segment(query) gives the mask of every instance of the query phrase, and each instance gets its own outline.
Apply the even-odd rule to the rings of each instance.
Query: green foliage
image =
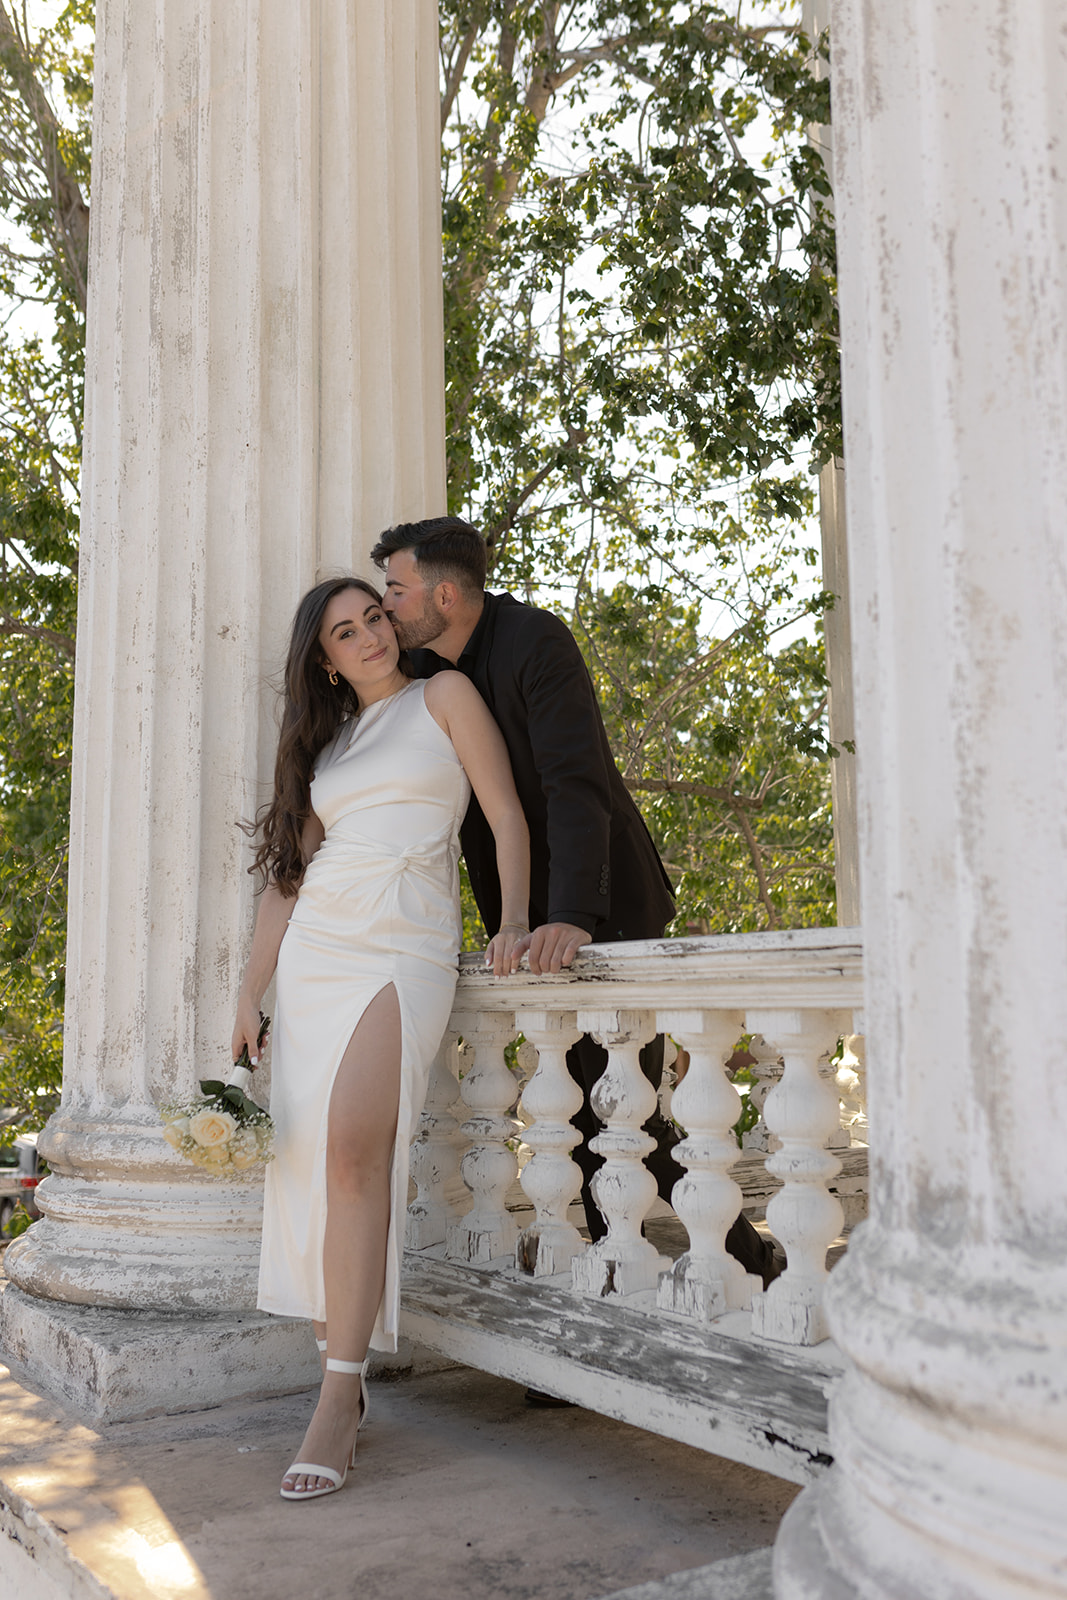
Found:
[[[4,557],[0,570],[0,615],[17,621],[15,629],[0,633],[0,816],[2,827],[0,862],[0,1105],[21,1108],[29,1127],[40,1127],[55,1105],[61,1077],[67,847],[73,671],[75,517],[70,507],[49,488],[27,493],[12,471],[0,473],[0,536]]]
[[[581,0],[573,5],[451,2],[441,7],[446,353],[451,508],[474,519],[494,537],[492,582],[557,609],[581,638],[607,711],[613,746],[680,887],[678,931],[721,931],[834,920],[825,694],[816,624],[825,604],[812,537],[812,468],[840,449],[833,239],[826,175],[804,129],[829,118],[828,87],[799,28],[799,6],[754,2],[740,10],[628,0]]]
[[[619,584],[609,593],[594,593],[578,617],[590,665],[607,709],[613,748],[656,836],[678,892],[678,917],[671,930],[675,934],[740,932],[762,927],[819,925],[833,920],[834,904],[829,769],[822,726],[827,689],[821,644],[802,636],[773,654],[744,627],[711,641],[700,630],[700,601],[680,602],[664,591]]]
[[[3,1231],[4,1239],[13,1240],[27,1231],[33,1224],[34,1220],[20,1201],[15,1207]]]
[[[452,2],[441,7],[444,94],[444,208],[450,492],[453,509],[473,509],[497,538],[497,559],[512,581],[556,567],[578,521],[594,509],[625,541],[667,551],[713,484],[759,475],[762,498],[784,517],[804,510],[793,462],[798,443],[816,441],[823,460],[838,448],[839,418],[831,223],[822,201],[829,191],[820,159],[802,136],[805,124],[828,119],[828,85],[812,76],[811,52],[787,6],[750,7],[761,26],[743,25],[717,6],[589,0],[572,5]]]
[[[0,334],[0,821],[0,1105],[15,1109],[26,1127],[40,1127],[57,1102],[61,1075],[67,845],[77,557],[75,512],[82,408],[91,63],[85,44],[93,8],[80,0],[62,7],[53,23],[31,34],[22,13],[0,0],[0,208],[11,227],[0,239],[0,291],[14,315]]]

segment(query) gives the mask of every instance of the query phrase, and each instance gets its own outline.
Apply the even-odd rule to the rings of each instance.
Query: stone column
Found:
[[[827,675],[829,680],[828,717],[830,737],[838,752],[831,765],[837,919],[840,926],[858,927],[861,923],[856,775],[855,728],[852,677],[852,655],[844,466],[838,458],[824,464],[818,478],[823,587],[835,596],[835,605],[823,615]],[[830,27],[830,0],[802,0],[802,28],[814,46]],[[833,130],[828,124],[811,124],[807,138],[820,155],[833,184]],[[817,77],[822,78],[828,70],[826,60],[817,56],[812,64]]]
[[[40,1191],[45,1218],[7,1255],[10,1279],[30,1295],[102,1306],[226,1311],[254,1304],[261,1184],[206,1180],[161,1142],[157,1106],[223,1069],[253,909],[248,840],[238,827],[268,796],[275,736],[274,688],[296,599],[325,571],[368,570],[367,549],[385,524],[445,509],[436,12],[415,0],[108,0],[98,8],[81,594],[76,704],[66,1052],[63,1102],[41,1143],[54,1172]]]
[[[864,910],[873,1209],[829,1286],[830,1328],[855,1365],[832,1405],[833,1470],[791,1508],[775,1550],[778,1599],[1063,1596],[1067,1473],[1067,1073],[1067,830],[1063,827],[1067,740],[1067,44],[1058,0],[1005,8],[970,0],[903,0],[891,7],[838,0],[833,19],[836,199],[839,235]]]

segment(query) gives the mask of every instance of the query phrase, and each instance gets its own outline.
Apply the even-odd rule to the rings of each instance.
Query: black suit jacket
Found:
[[[482,616],[458,664],[483,695],[503,733],[531,838],[531,926],[563,921],[585,928],[597,942],[658,936],[675,911],[671,886],[649,833],[615,765],[588,669],[570,632],[555,615],[518,602],[510,594],[486,595]],[[472,800],[461,830],[462,846],[476,901],[489,934],[498,928],[501,904],[493,835],[476,800]],[[410,652],[416,675],[426,677],[452,665],[428,649]]]

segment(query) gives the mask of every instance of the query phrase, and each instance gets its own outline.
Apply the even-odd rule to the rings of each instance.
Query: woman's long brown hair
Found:
[[[275,883],[285,898],[296,896],[306,865],[302,851],[302,832],[311,810],[310,786],[316,758],[336,734],[343,720],[359,711],[356,693],[340,675],[335,686],[329,682],[319,637],[324,611],[334,596],[350,588],[362,591],[380,604],[382,597],[372,585],[356,577],[346,576],[323,581],[301,599],[294,618],[285,670],[283,713],[276,758],[273,798],[257,818],[256,831],[262,835],[250,872],[262,872],[266,881]]]

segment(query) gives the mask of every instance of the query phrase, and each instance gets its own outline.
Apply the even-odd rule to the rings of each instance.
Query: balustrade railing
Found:
[[[450,1028],[435,1065],[410,1164],[415,1191],[408,1213],[409,1260],[443,1263],[436,1271],[453,1272],[441,1315],[452,1315],[464,1271],[503,1273],[530,1318],[542,1293],[552,1313],[535,1337],[543,1346],[567,1304],[600,1306],[598,1329],[613,1305],[641,1316],[649,1341],[724,1327],[768,1351],[816,1347],[828,1337],[823,1301],[831,1251],[847,1222],[837,1190],[848,1191],[850,1222],[865,1184],[866,1124],[859,931],[819,930],[589,947],[567,973],[494,979],[477,957],[465,957]],[[674,1248],[666,1255],[655,1181],[643,1163],[654,1142],[642,1127],[656,1108],[656,1092],[641,1069],[639,1051],[657,1032],[668,1036],[689,1061],[673,1093],[671,1114],[685,1136],[672,1153],[685,1173],[672,1191]],[[607,1067],[593,1093],[593,1108],[605,1125],[592,1146],[605,1160],[592,1185],[608,1231],[596,1244],[584,1237],[573,1118],[582,1096],[566,1067],[566,1050],[584,1032],[596,1037],[608,1051]],[[786,1268],[766,1290],[726,1251],[725,1236],[742,1206],[768,1228],[785,1253]],[[734,1130],[743,1104],[726,1068],[740,1045],[748,1054],[751,1099],[761,1115],[740,1146]],[[470,1360],[482,1365],[489,1333],[482,1312]],[[506,1337],[524,1338],[507,1299]],[[527,1371],[520,1357],[493,1370]],[[465,1348],[458,1336],[440,1345],[452,1354]],[[738,1459],[761,1458],[738,1447]]]
[[[701,1322],[751,1307],[753,1331],[764,1338],[800,1346],[826,1338],[822,1302],[827,1250],[841,1232],[844,1213],[829,1184],[841,1169],[842,1115],[865,1133],[861,1045],[854,1019],[862,1004],[859,943],[855,930],[828,930],[592,947],[564,974],[493,979],[475,958],[464,958],[455,1012],[436,1064],[411,1163],[417,1193],[409,1209],[408,1245],[417,1250],[445,1241],[447,1260],[477,1264],[507,1264],[538,1279],[568,1273],[576,1293],[626,1297],[652,1288],[660,1309]],[[733,1130],[741,1105],[724,1065],[745,1035],[763,1116],[744,1142],[780,1183],[767,1206],[767,1226],[786,1252],[787,1268],[765,1293],[725,1250],[725,1236],[743,1201],[732,1171],[741,1153]],[[689,1066],[673,1097],[672,1115],[686,1135],[673,1154],[686,1171],[671,1199],[690,1246],[671,1263],[641,1231],[657,1188],[642,1160],[654,1146],[642,1126],[655,1109],[656,1095],[638,1062],[640,1048],[659,1031],[689,1053]],[[584,1032],[606,1047],[609,1060],[592,1102],[605,1127],[593,1145],[605,1162],[593,1183],[608,1233],[591,1246],[570,1215],[582,1180],[571,1153],[579,1137],[570,1122],[582,1098],[565,1065],[566,1050]],[[536,1053],[536,1069],[524,1086],[506,1062],[505,1048],[521,1034]],[[520,1179],[533,1219],[520,1229],[513,1210],[519,1133],[532,1152]],[[464,1207],[454,1180],[457,1160],[469,1195]]]

